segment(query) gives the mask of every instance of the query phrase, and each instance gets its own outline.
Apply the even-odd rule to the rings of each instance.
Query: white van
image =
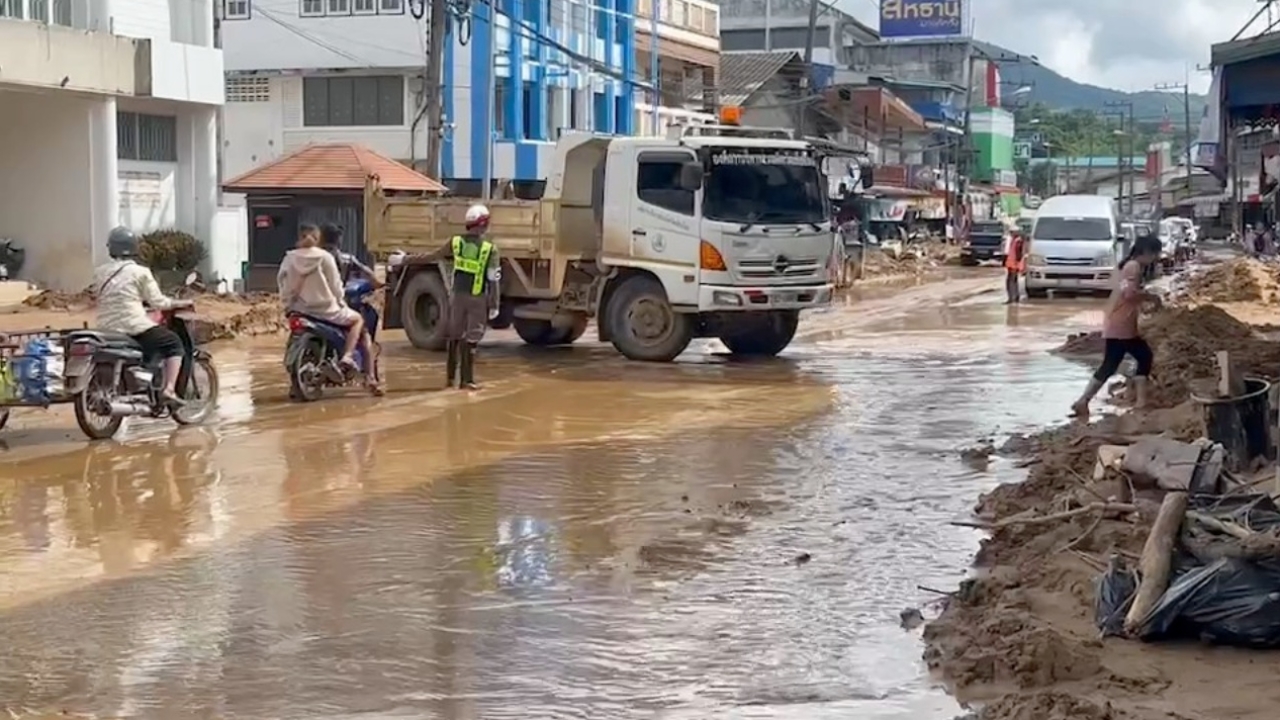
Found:
[[[1111,290],[1123,242],[1113,198],[1095,195],[1061,195],[1046,199],[1037,211],[1032,230],[1026,265],[1026,291],[1029,297],[1045,298],[1050,290],[1070,292],[1107,292]]]

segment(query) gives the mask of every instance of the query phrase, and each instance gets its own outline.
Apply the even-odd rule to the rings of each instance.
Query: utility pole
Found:
[[[804,59],[805,75],[802,85],[802,101],[799,107],[799,137],[805,137],[808,131],[809,107],[809,97],[812,93],[813,85],[813,59],[817,19],[818,21],[820,0],[809,0],[809,8],[806,40],[803,59]]]
[[[1184,110],[1184,132],[1186,176],[1186,197],[1190,198],[1192,194],[1192,180],[1193,176],[1192,165],[1192,123],[1189,99],[1189,83],[1170,83],[1156,85],[1154,89],[1160,91],[1182,90]]]
[[[434,178],[441,178],[441,153],[443,137],[443,102],[442,82],[447,15],[447,6],[445,0],[425,0],[430,3],[428,29],[428,46],[424,82],[426,90],[427,152],[426,156],[427,174]]]
[[[1121,164],[1120,185],[1120,193],[1124,196],[1125,179],[1127,175],[1129,180],[1128,199],[1127,203],[1122,203],[1122,208],[1126,208],[1127,214],[1132,215],[1134,206],[1134,179],[1133,174],[1136,137],[1134,122],[1134,107],[1132,101],[1116,101],[1104,103],[1107,108],[1117,108],[1109,113],[1119,116],[1121,125],[1119,137],[1129,136],[1127,159],[1117,158]],[[1126,110],[1127,108],[1128,125],[1127,132],[1125,125]],[[1121,142],[1117,141],[1117,148],[1118,156]]]

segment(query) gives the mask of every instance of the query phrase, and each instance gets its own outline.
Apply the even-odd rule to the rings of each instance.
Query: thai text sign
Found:
[[[962,9],[962,0],[881,0],[880,7],[879,31],[882,38],[941,36],[950,36],[961,35],[963,30]]]

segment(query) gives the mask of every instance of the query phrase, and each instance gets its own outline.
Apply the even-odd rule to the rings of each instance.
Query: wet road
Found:
[[[999,463],[983,472],[962,465],[954,451],[980,437],[1059,421],[1090,370],[1043,353],[1066,333],[1095,322],[1100,301],[1058,301],[1009,309],[999,303],[998,278],[973,273],[887,297],[869,296],[808,319],[785,358],[763,363],[729,363],[704,342],[673,367],[627,363],[602,346],[536,353],[506,341],[485,350],[481,372],[493,380],[480,395],[436,392],[439,364],[401,348],[394,349],[390,381],[401,390],[380,401],[352,395],[302,407],[285,403],[276,349],[216,348],[225,393],[216,424],[176,432],[163,424],[138,422],[120,442],[86,448],[59,414],[15,416],[0,468],[0,708],[20,713],[62,710],[98,717],[193,718],[784,718],[950,719],[958,709],[924,672],[919,636],[898,628],[898,611],[931,599],[916,586],[951,587],[964,575],[978,536],[945,522],[967,511],[978,493],[1017,472]]]

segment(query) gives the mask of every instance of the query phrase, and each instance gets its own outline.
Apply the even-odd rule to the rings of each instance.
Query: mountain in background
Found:
[[[1108,103],[1132,101],[1134,108],[1134,117],[1140,122],[1160,122],[1166,115],[1177,129],[1181,129],[1184,122],[1182,91],[1144,91],[1130,93],[1077,82],[1029,59],[1023,59],[1016,62],[1008,61],[1000,63],[1002,79],[1008,83],[1005,87],[1006,94],[1015,85],[1030,85],[1032,89],[1027,97],[1027,102],[1039,102],[1058,110],[1082,109],[1099,111],[1116,109],[1108,107]],[[1197,127],[1207,101],[1205,95],[1191,94],[1190,99],[1192,127]],[[983,51],[996,56],[1011,57],[1020,55],[1014,52],[989,43],[976,42]]]

